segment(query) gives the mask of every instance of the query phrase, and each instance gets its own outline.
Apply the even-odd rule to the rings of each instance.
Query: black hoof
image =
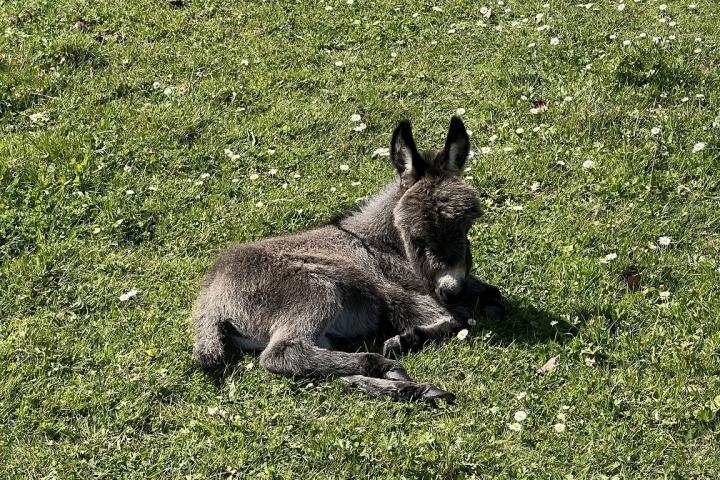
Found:
[[[383,345],[383,349],[382,353],[384,357],[388,358],[392,358],[399,357],[402,353],[402,349],[400,337],[401,336],[397,335],[392,337],[385,341]]]
[[[421,397],[421,400],[434,404],[439,400],[443,400],[449,404],[454,404],[456,397],[453,393],[442,390],[435,386],[431,384],[427,384],[425,387]]]
[[[400,368],[394,368],[384,373],[383,377],[388,380],[399,381],[412,381],[410,377],[409,377],[404,369]]]

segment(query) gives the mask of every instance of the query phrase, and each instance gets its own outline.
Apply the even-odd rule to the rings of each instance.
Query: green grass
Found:
[[[716,478],[720,469],[720,214],[720,17],[715,0],[657,1],[594,2],[590,9],[557,0],[491,2],[491,18],[481,15],[482,2],[422,3],[355,0],[354,4],[301,2],[8,0],[0,3],[0,458],[0,478]],[[213,376],[198,371],[191,358],[190,307],[206,268],[225,244],[301,230],[323,222],[377,190],[394,175],[387,159],[371,153],[388,145],[393,126],[404,117],[412,120],[420,148],[441,147],[450,116],[462,107],[476,154],[466,174],[486,210],[472,232],[475,272],[504,290],[512,312],[503,324],[480,320],[468,338],[430,347],[403,359],[411,375],[456,392],[458,404],[437,409],[370,398],[332,381],[310,384],[271,376],[246,355]],[[559,367],[546,377],[535,376],[535,368],[559,354]],[[518,409],[528,412],[520,433],[507,428]],[[349,116],[358,112],[368,128],[356,133]],[[549,108],[534,116],[529,110],[543,100]],[[140,293],[124,303],[118,298],[135,287]],[[559,414],[565,414],[565,432],[555,432]],[[673,238],[669,247],[658,246],[661,235]],[[208,408],[220,406],[225,415],[208,415]],[[605,264],[599,260],[612,252],[618,259]]]

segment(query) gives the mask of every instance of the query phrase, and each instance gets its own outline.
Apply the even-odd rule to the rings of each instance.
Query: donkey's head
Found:
[[[400,233],[406,254],[430,291],[443,302],[449,301],[461,290],[472,263],[469,241],[467,237],[468,232],[481,210],[474,190],[465,184],[459,176],[469,154],[469,137],[462,121],[457,117],[452,117],[444,149],[440,151],[431,150],[421,154],[417,151],[409,122],[403,120],[394,131],[391,148],[391,158],[401,178],[401,184],[406,190],[394,209],[394,223]]]

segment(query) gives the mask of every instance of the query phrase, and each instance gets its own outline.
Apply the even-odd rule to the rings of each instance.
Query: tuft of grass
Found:
[[[591,3],[532,1],[426,3],[377,1],[277,2],[123,1],[9,1],[0,4],[0,398],[0,477],[5,478],[149,478],[715,478],[719,470],[720,350],[720,223],[716,208],[720,199],[719,16],[715,2],[656,1]],[[412,120],[420,148],[440,147],[449,119],[459,108],[472,135],[473,157],[463,175],[477,191],[486,212],[472,231],[475,272],[503,289],[511,306],[506,322],[480,320],[467,339],[430,346],[403,359],[412,375],[457,393],[458,404],[437,409],[370,398],[331,382],[297,382],[264,373],[252,356],[239,354],[218,373],[205,375],[192,363],[189,311],[205,269],[225,244],[308,229],[361,202],[393,177],[386,158],[373,155],[403,117]],[[557,369],[539,378],[534,370],[559,354]],[[518,433],[508,428],[518,410],[528,413]],[[355,132],[351,114],[359,114],[366,128]]]

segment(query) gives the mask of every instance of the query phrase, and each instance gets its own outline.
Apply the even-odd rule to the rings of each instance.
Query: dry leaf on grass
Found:
[[[541,367],[536,370],[536,373],[541,376],[547,375],[555,369],[557,365],[557,360],[559,359],[559,355],[551,358]]]

